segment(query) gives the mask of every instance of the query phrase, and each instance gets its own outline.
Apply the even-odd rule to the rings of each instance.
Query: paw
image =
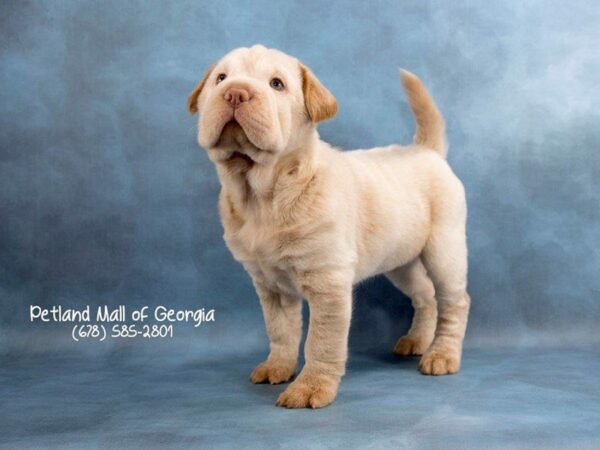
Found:
[[[452,374],[458,372],[460,367],[460,355],[453,351],[449,350],[431,349],[424,354],[420,361],[419,366],[421,373],[428,375],[441,375]]]
[[[251,374],[250,377],[251,382],[257,384],[263,383],[278,384],[287,382],[295,375],[296,362],[274,361],[267,360],[256,367]]]
[[[333,402],[337,394],[340,379],[324,375],[305,375],[301,374],[298,379],[291,384],[279,397],[275,405],[288,408],[321,408],[328,405]]]
[[[394,349],[394,353],[401,356],[418,355],[423,355],[431,343],[431,340],[415,337],[409,335],[405,335],[398,340],[396,344]]]

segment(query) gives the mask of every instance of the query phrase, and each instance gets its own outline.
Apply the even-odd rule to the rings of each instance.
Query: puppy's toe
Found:
[[[321,408],[326,406],[333,402],[336,396],[337,389],[332,391],[331,389],[321,387],[313,390],[309,399],[309,406],[314,409]]]
[[[398,340],[395,346],[394,351],[396,355],[404,356],[417,355],[422,355],[426,351],[430,344],[428,340],[417,337],[414,337],[409,335],[405,335]]]
[[[458,372],[460,368],[460,357],[456,353],[456,352],[433,349],[425,353],[421,359],[419,366],[421,373],[428,375],[441,375],[452,374]]]
[[[295,382],[290,385],[279,397],[275,405],[290,408],[304,408],[308,406],[308,402],[311,394],[311,387],[303,383],[297,383]]]
[[[295,362],[285,362],[281,361],[277,362],[271,362],[267,361],[258,365],[253,371],[250,376],[251,382],[257,384],[263,383],[278,384],[287,382],[295,375]]]
[[[320,408],[328,405],[333,402],[336,396],[339,381],[325,376],[301,376],[289,386],[279,397],[275,405],[288,408]]]

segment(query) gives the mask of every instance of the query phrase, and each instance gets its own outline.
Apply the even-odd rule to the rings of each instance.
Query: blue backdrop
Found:
[[[413,2],[226,1],[129,2],[125,1],[3,2],[0,25],[0,263],[1,352],[13,365],[26,356],[60,354],[160,355],[196,361],[227,361],[227,355],[256,353],[256,363],[267,347],[259,304],[247,275],[225,249],[216,205],[219,186],[212,164],[196,143],[196,117],[188,116],[185,100],[207,67],[230,49],[259,43],[291,53],[308,65],[337,98],[341,110],[335,119],[319,127],[323,139],[345,149],[411,142],[414,123],[398,80],[398,66],[415,72],[425,81],[447,120],[450,146],[449,161],[466,186],[469,205],[470,291],[473,302],[466,344],[468,349],[586,346],[598,344],[600,312],[600,175],[599,78],[600,9],[595,1]],[[74,306],[108,304],[137,306],[162,304],[176,308],[216,308],[216,323],[194,329],[176,326],[174,342],[133,340],[75,344],[64,327],[28,322],[29,304]],[[350,343],[355,354],[390,352],[396,339],[408,328],[411,312],[408,300],[381,278],[357,287]],[[263,394],[259,401],[271,404],[275,396]],[[30,370],[19,365],[8,377]]]

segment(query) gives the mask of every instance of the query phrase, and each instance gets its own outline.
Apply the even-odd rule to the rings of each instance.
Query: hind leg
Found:
[[[433,342],[420,361],[420,369],[423,374],[439,375],[455,373],[460,367],[462,348],[470,304],[470,299],[466,291],[467,279],[467,252],[464,224],[440,227],[433,230],[429,240],[422,254],[423,262],[434,284],[438,308],[437,328]]]
[[[437,319],[437,310],[434,287],[421,260],[418,257],[415,261],[386,273],[387,278],[401,291],[411,299],[414,310],[414,317],[409,331],[396,342],[394,353],[404,356],[413,355],[421,355],[428,349],[434,338]]]

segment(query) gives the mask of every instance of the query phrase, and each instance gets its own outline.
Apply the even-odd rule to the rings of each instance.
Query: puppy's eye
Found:
[[[217,76],[217,84],[218,84],[226,79],[227,75],[223,73],[222,73]]]
[[[273,78],[270,82],[270,86],[274,89],[280,91],[284,89],[284,85],[281,79],[277,78]]]

